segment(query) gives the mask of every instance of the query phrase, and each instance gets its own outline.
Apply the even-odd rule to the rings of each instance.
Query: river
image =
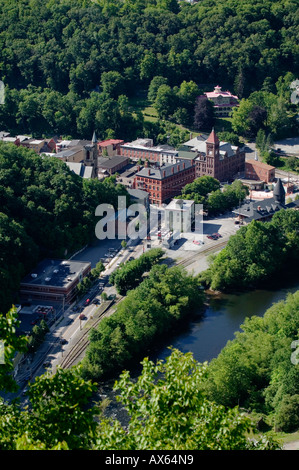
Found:
[[[229,340],[233,339],[236,332],[241,330],[241,326],[246,318],[254,315],[259,316],[263,316],[265,312],[272,304],[277,302],[286,298],[287,294],[299,290],[299,279],[295,279],[286,286],[279,289],[262,289],[239,294],[222,294],[218,296],[208,296],[208,304],[203,316],[195,315],[195,318],[186,325],[185,331],[181,331],[179,335],[174,335],[171,342],[171,346],[178,349],[183,352],[192,352],[195,359],[199,362],[209,361],[217,356]],[[165,359],[170,353],[168,346],[159,350],[153,359]]]
[[[149,358],[154,361],[158,359],[165,359],[170,353],[169,347],[177,348],[184,353],[188,352],[192,352],[194,358],[199,362],[209,361],[218,356],[218,355],[228,341],[233,339],[236,332],[241,330],[241,326],[246,317],[257,316],[263,316],[267,309],[277,302],[285,299],[288,293],[293,293],[299,290],[299,275],[291,280],[286,280],[284,286],[279,279],[280,287],[276,286],[266,289],[260,289],[238,294],[222,294],[218,296],[208,296],[208,301],[207,306],[204,312],[198,311],[190,321],[185,325],[185,329],[180,328],[180,332],[167,339],[167,343],[149,354]],[[121,406],[115,402],[113,393],[111,393],[111,387],[107,384],[102,386],[100,393],[102,397],[107,397],[111,400],[111,404],[107,409],[106,415],[117,418],[125,424],[127,422],[125,413]],[[137,376],[140,370],[136,370],[131,373],[132,378]]]

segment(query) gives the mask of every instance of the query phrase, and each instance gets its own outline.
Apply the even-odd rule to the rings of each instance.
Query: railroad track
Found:
[[[100,322],[106,315],[109,310],[113,307],[117,305],[124,297],[120,297],[117,301],[111,301],[109,305],[105,306],[106,308],[95,318],[88,320],[88,328],[84,328],[81,335],[80,339],[76,343],[73,348],[68,351],[60,363],[60,367],[64,369],[70,368],[71,366],[76,364],[78,360],[86,349],[89,343],[89,333],[92,328],[96,328]]]
[[[92,328],[96,328],[100,322],[109,310],[123,300],[124,297],[120,297],[115,302],[113,301],[108,305],[106,307],[96,318],[88,320],[88,328],[84,328],[82,331],[82,335],[72,349],[70,349],[62,359],[60,366],[65,369],[69,368],[73,365],[75,365],[86,349],[89,343],[89,333]],[[192,264],[197,261],[199,255],[205,255],[221,248],[225,246],[228,240],[224,240],[217,244],[218,245],[213,245],[183,260],[173,263],[177,266],[181,266],[186,267]]]
[[[199,255],[205,255],[225,246],[227,244],[228,240],[223,240],[225,241],[222,241],[216,245],[212,245],[209,247],[185,259],[175,263],[176,266],[181,266],[186,267],[192,264],[198,260]]]

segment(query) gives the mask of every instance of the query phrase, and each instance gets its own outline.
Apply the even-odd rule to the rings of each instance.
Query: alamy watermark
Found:
[[[1,339],[0,342],[0,365],[3,364],[5,364],[5,356],[4,343]]]
[[[3,82],[3,81],[0,80],[0,105],[5,103],[5,86]]]
[[[292,364],[296,365],[299,364],[299,340],[296,340],[291,343],[291,349],[295,349],[295,350],[291,355],[291,360]]]
[[[169,206],[161,207],[150,205],[149,208],[140,203],[135,203],[126,208],[126,196],[118,196],[118,207],[117,212],[111,204],[102,204],[96,207],[95,215],[102,218],[97,223],[95,229],[95,234],[97,238],[101,240],[108,239],[120,239],[124,240],[128,239],[133,240],[139,239],[143,240],[148,238],[149,234],[160,229],[165,233],[170,232],[173,239],[178,239],[185,235],[195,234],[199,237],[203,235],[203,204],[185,203],[181,200],[174,200],[174,207],[169,208]]]

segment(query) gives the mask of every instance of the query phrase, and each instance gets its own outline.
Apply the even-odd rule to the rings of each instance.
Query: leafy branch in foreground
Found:
[[[228,409],[207,400],[201,390],[202,383],[206,375],[207,364],[201,364],[194,360],[191,353],[184,354],[174,348],[171,354],[164,362],[160,360],[155,364],[146,357],[142,363],[143,369],[137,380],[132,380],[128,371],[123,372],[115,385],[115,391],[119,393],[118,400],[123,404],[129,415],[130,421],[126,430],[116,419],[112,422],[105,420],[100,423],[100,432],[96,448],[103,450],[148,450],[152,449],[175,450],[230,450],[279,449],[279,445],[270,437],[263,436],[259,439],[252,441],[248,437],[252,424],[250,419],[239,411],[237,407]]]

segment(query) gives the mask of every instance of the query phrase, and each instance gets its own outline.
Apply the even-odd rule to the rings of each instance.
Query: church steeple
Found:
[[[85,166],[89,166],[93,167],[92,174],[92,178],[97,178],[98,170],[98,150],[97,139],[95,131],[94,130],[91,143],[84,146],[84,159],[83,161]]]
[[[93,132],[92,143],[95,144],[97,143],[97,139],[95,131]]]

